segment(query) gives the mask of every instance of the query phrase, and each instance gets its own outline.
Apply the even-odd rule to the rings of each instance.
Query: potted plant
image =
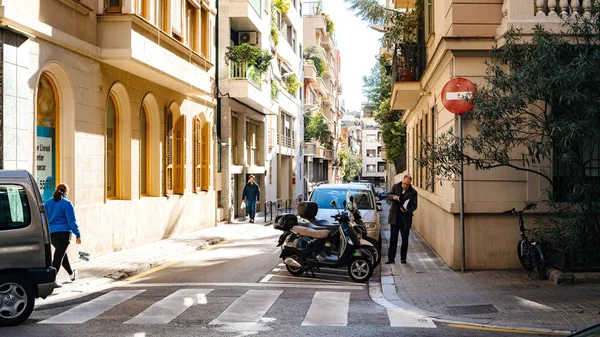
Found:
[[[248,75],[254,80],[260,79],[265,72],[267,72],[274,56],[267,50],[263,50],[255,46],[244,43],[244,44],[228,47],[228,50],[225,55],[225,61],[229,66],[229,62],[233,62],[239,65],[244,73],[248,72]],[[246,67],[251,67],[250,69]]]

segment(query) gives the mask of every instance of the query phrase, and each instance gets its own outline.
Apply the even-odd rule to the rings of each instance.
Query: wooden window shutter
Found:
[[[201,181],[202,183],[202,148],[201,123],[198,117],[195,118],[194,137],[194,145],[195,149],[194,154],[194,172],[195,184],[194,184],[196,192],[200,192],[202,189]]]
[[[187,173],[186,166],[187,168],[186,161],[186,137],[187,123],[187,119],[185,115],[182,115],[181,118],[183,118],[182,123],[182,131],[181,129],[182,135],[182,145],[181,149],[182,149],[181,155],[182,167],[181,185],[181,189],[180,193],[184,195],[186,184],[186,171]]]
[[[202,171],[202,176],[201,183],[202,181],[201,189],[208,192],[210,184],[210,159],[209,124],[206,122],[202,128],[201,136],[202,136],[201,145],[202,143],[202,161],[201,165]]]
[[[165,144],[165,189],[167,195],[173,195],[173,114],[168,110],[165,115],[165,135],[166,139]]]

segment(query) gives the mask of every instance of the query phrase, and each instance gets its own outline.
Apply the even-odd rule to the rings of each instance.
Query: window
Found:
[[[109,199],[118,197],[118,188],[117,173],[118,169],[117,164],[119,140],[118,137],[119,132],[118,125],[118,113],[114,97],[109,93],[107,104],[106,137],[106,195]]]
[[[232,118],[232,129],[231,140],[232,148],[231,146],[232,160],[234,165],[240,165],[238,154],[238,119],[235,115]]]
[[[182,114],[179,118],[173,130],[174,144],[174,154],[173,173],[174,179],[173,192],[176,194],[184,194],[185,191],[186,179],[186,116]]]
[[[377,172],[380,173],[384,173],[385,171],[385,162],[380,162],[379,161],[378,166]]]
[[[199,53],[198,44],[198,9],[195,4],[188,0],[186,3],[186,43],[189,48]]]
[[[375,157],[376,155],[376,150],[372,149],[368,149],[366,153],[366,156],[369,157]]]
[[[121,13],[122,11],[122,0],[104,0],[105,8],[105,12],[108,13]]]
[[[136,3],[136,14],[148,20],[149,20],[150,16],[150,3],[149,5],[150,0],[137,0]]]
[[[367,167],[367,172],[371,173],[376,172],[376,170],[375,165],[371,164],[368,164]]]
[[[247,135],[248,161],[248,165],[254,166],[258,166],[259,159],[258,144],[258,139],[257,141],[258,133],[258,125],[254,124],[250,122],[247,122]]]
[[[205,123],[202,128],[201,135],[201,143],[202,151],[201,155],[202,157],[201,166],[201,170],[202,182],[201,187],[202,191],[208,191],[210,184],[210,139],[209,124]]]
[[[43,73],[38,84],[37,100],[36,102],[37,106],[36,149],[36,159],[35,172],[36,178],[43,200],[49,199],[52,195],[58,180],[58,162],[59,154],[57,145],[59,125],[58,116],[58,97],[56,87],[51,79],[47,74]]]
[[[165,144],[165,194],[169,195],[173,194],[173,115],[171,111],[166,111],[165,116],[165,135],[166,139]]]
[[[434,23],[435,25],[434,16],[434,0],[424,0],[426,1],[425,8],[425,39],[427,39],[430,35],[434,33]]]
[[[201,8],[201,27],[200,25],[202,35],[201,40],[201,53],[205,58],[210,59],[210,38],[211,40],[210,32],[210,17],[209,12],[205,8]]]
[[[343,202],[346,201],[348,189],[328,189],[323,188],[319,189],[315,189],[310,197],[310,201],[313,201],[317,203],[319,209],[336,209],[330,205],[334,199],[338,205],[343,205]],[[358,209],[374,209],[374,203],[370,193],[366,190],[358,190],[354,189],[349,191],[355,198]]]
[[[166,32],[168,31],[168,21],[169,23],[168,15],[169,11],[168,10],[168,2],[165,0],[158,0],[159,2],[157,8],[157,21],[158,27],[162,30]]]
[[[148,120],[146,108],[143,104],[140,113],[140,158],[139,162],[140,170],[140,195],[144,196],[148,194],[148,169],[149,165],[148,156],[148,143],[149,145],[148,136]]]
[[[183,41],[182,16],[182,0],[170,0],[171,8],[171,12],[170,14],[172,34],[174,38],[175,38],[181,42]]]
[[[0,185],[0,231],[19,229],[27,227],[31,222],[31,213],[26,190],[22,186],[14,185]]]
[[[193,138],[194,150],[193,154],[194,158],[194,192],[201,192],[202,172],[202,128],[201,121],[198,117],[194,117],[194,131]]]

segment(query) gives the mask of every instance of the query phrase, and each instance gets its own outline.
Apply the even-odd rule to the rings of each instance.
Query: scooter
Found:
[[[311,271],[314,277],[314,270],[322,267],[329,268],[336,268],[347,267],[349,276],[353,281],[363,283],[368,281],[373,273],[374,256],[370,252],[375,249],[368,241],[361,239],[351,224],[350,212],[353,208],[353,198],[350,194],[349,201],[345,201],[345,210],[333,216],[338,224],[330,224],[319,220],[318,225],[310,221],[299,221],[297,216],[293,214],[285,214],[276,219],[274,227],[285,232],[280,236],[279,245],[283,248],[280,257],[284,262],[289,273],[297,277]],[[316,203],[312,202],[301,202],[298,208],[299,217],[312,220],[318,210]],[[330,204],[337,209],[337,204],[335,200]]]

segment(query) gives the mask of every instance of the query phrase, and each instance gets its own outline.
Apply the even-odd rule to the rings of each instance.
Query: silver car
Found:
[[[40,297],[44,298],[53,292],[56,275],[56,271],[51,265],[51,254],[49,229],[43,203],[39,189],[32,175],[25,171],[8,171],[0,170],[0,326],[9,326],[19,324],[28,318],[33,310],[35,298]]]
[[[316,219],[332,221],[331,216],[337,214],[337,210],[331,206],[332,200],[336,200],[337,205],[342,205],[346,199],[346,195],[349,189],[354,198],[357,206],[361,213],[362,219],[366,226],[367,230],[367,236],[381,243],[381,233],[380,216],[381,204],[377,202],[375,196],[370,188],[363,184],[357,183],[350,183],[348,184],[324,184],[315,188],[311,194],[309,200],[318,203],[318,209]]]

